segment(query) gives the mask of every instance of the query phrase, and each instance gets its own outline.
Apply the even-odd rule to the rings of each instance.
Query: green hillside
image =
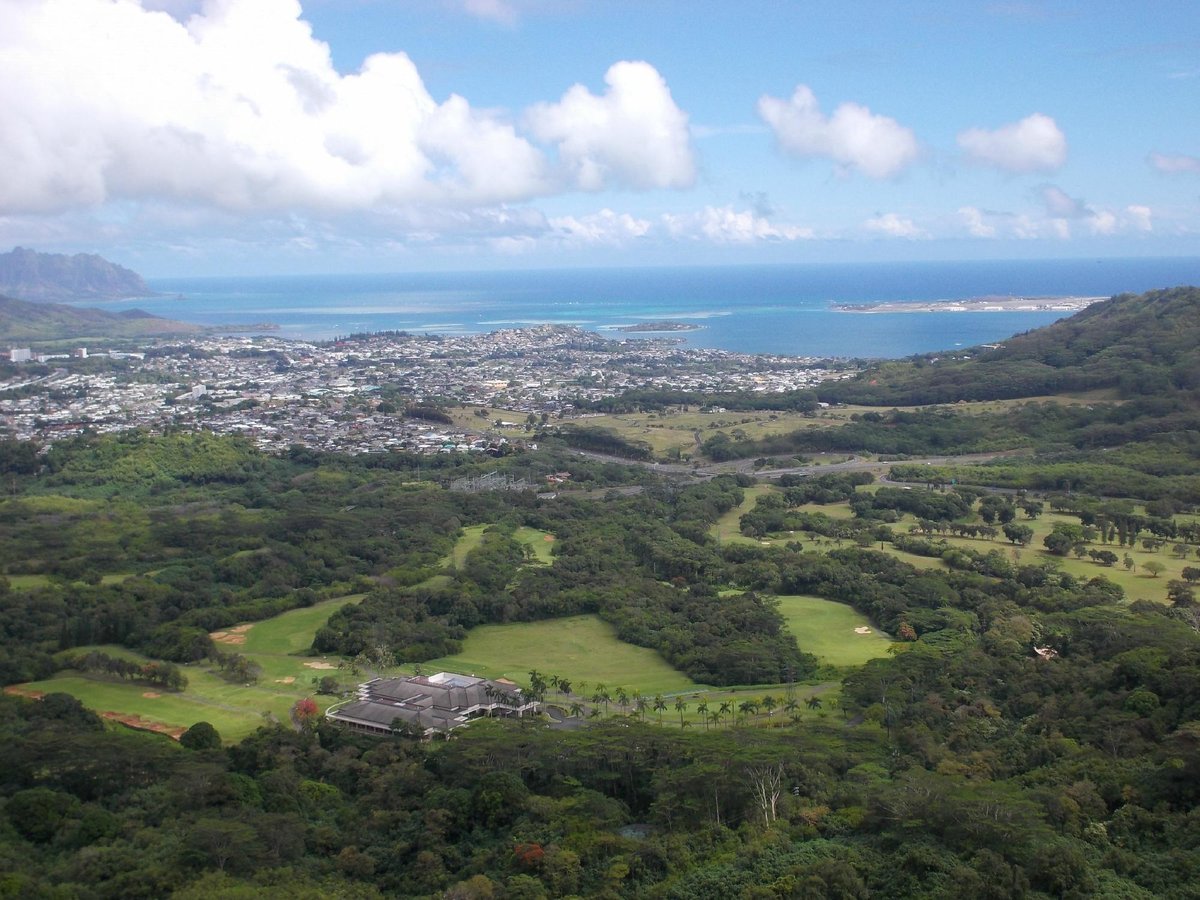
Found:
[[[137,310],[132,310],[116,313],[52,303],[36,303],[0,296],[0,342],[35,342],[67,339],[112,338],[128,338],[149,336],[197,334],[205,330],[200,326],[162,318]]]
[[[948,355],[932,354],[873,367],[855,379],[821,388],[821,399],[877,405],[908,405],[1028,397],[1111,388],[1126,396],[1142,396],[1200,389],[1200,288],[1180,287],[1137,295],[1123,294],[1093,305],[1062,321],[1009,339],[995,349],[974,348]]]

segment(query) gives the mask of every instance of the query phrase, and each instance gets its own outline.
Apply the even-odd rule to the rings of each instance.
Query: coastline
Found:
[[[899,301],[888,301],[860,304],[831,304],[830,309],[840,312],[861,313],[919,313],[942,312],[1075,312],[1108,298],[1099,296],[1031,297],[1011,297],[989,296],[955,300],[941,300],[925,302]]]

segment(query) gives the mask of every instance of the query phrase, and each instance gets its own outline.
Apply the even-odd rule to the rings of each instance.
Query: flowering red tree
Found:
[[[292,716],[295,723],[300,727],[306,729],[311,729],[314,725],[319,712],[316,702],[310,697],[306,697],[297,701],[292,708]]]
[[[525,842],[514,845],[514,856],[518,865],[526,869],[536,868],[541,865],[544,855],[544,849],[540,844],[532,842]]]

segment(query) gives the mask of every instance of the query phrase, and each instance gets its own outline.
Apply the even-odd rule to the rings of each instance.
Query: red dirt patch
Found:
[[[44,692],[23,687],[19,685],[11,685],[4,687],[3,692],[8,695],[24,697],[41,700],[44,696]]]
[[[132,729],[152,732],[165,735],[177,741],[187,729],[179,726],[171,726],[145,719],[135,714],[127,714],[110,711],[100,713],[101,717],[107,720],[116,722]]]
[[[543,540],[547,542],[552,542],[555,540],[555,536],[548,534],[544,536]]]

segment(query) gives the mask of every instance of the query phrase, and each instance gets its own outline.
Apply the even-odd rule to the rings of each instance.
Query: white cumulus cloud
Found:
[[[766,217],[749,210],[739,210],[730,205],[720,207],[708,206],[699,211],[686,214],[667,214],[663,216],[663,223],[669,235],[677,238],[703,240],[721,244],[747,244],[760,241],[774,242],[812,239],[815,233],[809,228],[773,222]]]
[[[970,206],[965,206],[958,209],[959,217],[969,234],[975,237],[986,238],[994,238],[997,233],[996,227],[988,222],[988,218],[984,212],[976,207]]]
[[[958,144],[972,160],[1007,172],[1019,174],[1056,171],[1065,163],[1067,152],[1067,140],[1053,118],[1040,113],[1035,113],[1021,120],[990,131],[982,128],[971,128],[960,133],[957,138]]]
[[[1126,219],[1130,227],[1137,231],[1146,232],[1153,231],[1152,211],[1150,207],[1143,205],[1128,205],[1125,210]]]
[[[687,187],[693,185],[696,174],[686,114],[676,106],[667,84],[654,67],[645,62],[622,61],[611,66],[604,77],[608,89],[601,95],[592,94],[583,84],[571,87],[557,103],[538,104],[527,111],[526,118],[532,133],[541,141],[556,144],[559,160],[575,186],[592,192],[613,185],[642,189]]]
[[[1066,192],[1054,185],[1044,185],[1041,189],[1041,197],[1050,215],[1054,217],[1065,218],[1080,218],[1091,214],[1091,210],[1083,200],[1071,197]]]
[[[780,146],[785,152],[802,157],[828,158],[838,164],[841,171],[857,170],[872,178],[881,179],[895,177],[916,160],[919,153],[919,145],[913,132],[892,118],[872,113],[867,107],[851,102],[840,104],[831,116],[824,115],[812,90],[805,85],[798,85],[790,99],[785,100],[767,95],[760,98],[757,105],[759,115],[772,129]]]
[[[1167,155],[1156,153],[1152,153],[1149,158],[1150,163],[1156,170],[1165,174],[1200,174],[1200,157],[1185,155]]]
[[[868,219],[863,225],[869,231],[887,236],[908,239],[917,239],[929,236],[909,218],[903,217],[896,213],[888,213]]]
[[[570,243],[580,244],[621,246],[631,240],[647,236],[653,224],[648,220],[637,218],[626,213],[619,214],[606,208],[597,213],[578,217],[568,216],[550,218],[549,223],[558,236]]]
[[[411,58],[399,52],[370,55],[356,71],[343,75],[333,65],[328,46],[314,37],[297,0],[208,0],[201,4],[163,0],[0,0],[0,214],[58,212],[125,200],[188,203],[247,213],[302,209],[331,213],[408,205],[463,207],[525,200],[558,192],[566,185],[552,158],[575,169],[585,187],[674,187],[690,185],[694,175],[685,114],[675,106],[660,75],[646,63],[619,63],[608,70],[609,92],[600,98],[574,87],[559,102],[533,111],[540,139],[499,113],[474,108],[464,97],[432,98]],[[475,11],[509,9],[510,3],[479,1]]]

